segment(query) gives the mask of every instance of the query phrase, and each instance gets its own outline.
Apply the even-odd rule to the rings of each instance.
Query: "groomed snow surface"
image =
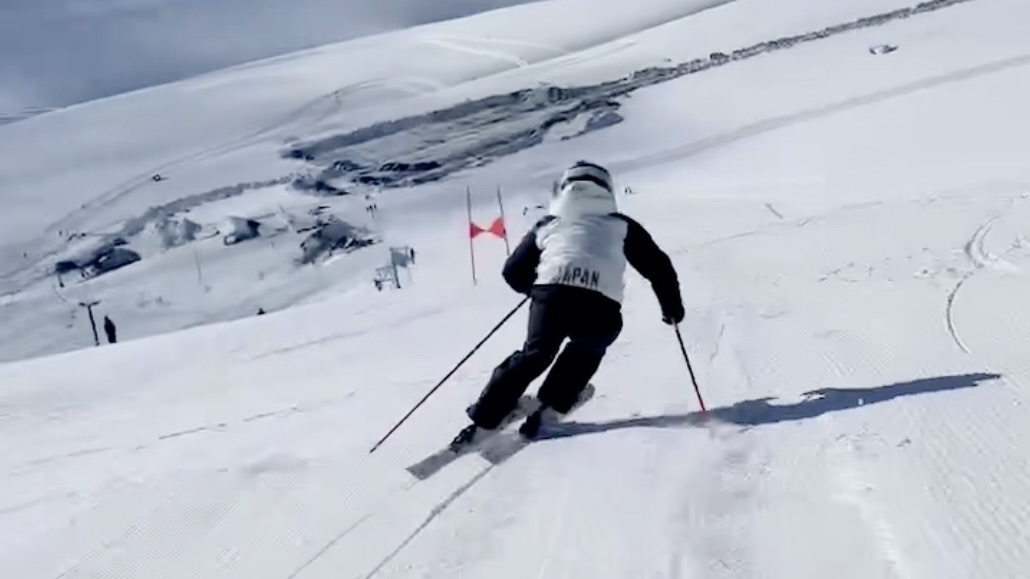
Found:
[[[2,265],[0,399],[0,577],[16,579],[113,578],[558,578],[1013,579],[1030,577],[1030,306],[1030,140],[1029,4],[1022,0],[970,0],[897,15],[903,0],[612,1],[552,0],[328,46],[49,113],[0,127]],[[527,316],[522,309],[373,455],[368,449],[519,300],[499,279],[505,244],[486,236],[475,239],[478,285],[470,279],[464,191],[473,191],[473,219],[485,227],[496,215],[495,189],[502,187],[511,234],[521,235],[559,170],[580,157],[605,163],[614,169],[623,210],[647,226],[679,270],[687,313],[681,331],[710,412],[701,414],[673,330],[662,324],[652,291],[636,273],[628,276],[624,331],[595,378],[597,396],[548,436],[495,463],[470,453],[421,482],[404,470],[450,441],[495,364],[520,344]],[[322,172],[330,161],[284,156],[296,144],[329,142],[368,126],[542,85],[572,88],[819,31],[812,39],[789,42],[610,98],[621,121],[581,133],[589,119],[577,115],[526,147],[500,148],[440,179],[412,187],[332,182],[350,194],[321,195],[291,186],[293,178]],[[452,160],[468,141],[518,133],[535,121],[477,112],[346,149],[347,161],[374,166],[433,150]],[[329,215],[366,233],[376,243],[297,264],[310,222]],[[120,237],[142,260],[94,278],[66,277],[57,287],[53,265]],[[402,288],[377,292],[371,281],[392,245],[415,247],[417,263],[400,271]],[[122,343],[95,348],[80,300],[118,321]],[[223,223],[260,222],[259,236],[226,246]],[[833,27],[894,13],[847,29]]]

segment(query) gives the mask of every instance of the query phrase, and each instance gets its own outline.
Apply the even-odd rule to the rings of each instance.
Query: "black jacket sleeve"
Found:
[[[621,214],[616,214],[628,224],[627,234],[624,244],[624,252],[629,264],[650,282],[657,298],[663,314],[677,320],[682,319],[684,311],[677,274],[668,255],[662,251],[645,228],[633,219]]]
[[[505,262],[502,274],[508,285],[517,293],[528,294],[536,280],[541,251],[537,242],[536,232],[543,225],[551,221],[553,217],[547,216],[538,221],[523,237]]]

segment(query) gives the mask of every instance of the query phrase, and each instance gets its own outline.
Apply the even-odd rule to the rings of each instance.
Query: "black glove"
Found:
[[[676,303],[667,305],[663,307],[662,316],[662,321],[669,325],[676,325],[683,321],[685,315],[685,311],[682,303]]]

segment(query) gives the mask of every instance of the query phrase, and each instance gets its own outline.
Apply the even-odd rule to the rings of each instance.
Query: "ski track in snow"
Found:
[[[313,556],[306,561],[287,577],[287,579],[296,579],[302,575],[304,571],[326,554],[341,541],[359,528],[364,523],[372,517],[372,514],[367,514],[356,521],[351,525],[344,529],[323,547],[316,552]]]
[[[946,323],[950,334],[955,343],[962,352],[969,354],[972,352],[962,339],[957,328],[954,318],[955,301],[959,293],[963,286],[973,274],[969,272],[957,282],[948,296],[946,306]]]
[[[568,479],[563,479],[560,483],[560,492],[556,493],[558,497],[557,501],[560,507],[551,520],[549,526],[549,538],[541,555],[539,570],[536,574],[536,579],[546,579],[552,576],[549,573],[551,564],[558,549],[560,540],[565,533],[568,511],[565,506],[568,502],[570,493],[572,489]]]
[[[870,488],[865,482],[861,469],[850,460],[854,453],[849,443],[853,438],[846,434],[836,435],[835,442],[844,442],[844,459],[833,460],[833,456],[824,456],[829,460],[825,467],[831,485],[829,498],[840,500],[854,507],[864,527],[864,531],[873,548],[877,549],[878,558],[882,564],[882,577],[886,578],[905,579],[909,576],[899,573],[900,554],[894,549],[893,535],[887,524],[876,511],[875,505],[863,498],[862,494]],[[844,377],[855,374],[853,370],[829,353],[824,353],[824,359],[838,376]],[[832,418],[823,421],[825,438],[830,438],[837,429]],[[831,450],[836,445],[830,445]]]
[[[908,579],[916,576],[906,571],[904,554],[900,551],[895,533],[891,528],[889,521],[878,508],[874,501],[866,499],[863,495],[867,494],[871,487],[850,456],[854,451],[847,449],[848,457],[834,463],[834,468],[841,493],[838,498],[854,506],[859,512],[873,541],[879,546],[886,565],[885,575],[902,579]]]
[[[965,245],[963,251],[973,265],[973,269],[962,276],[948,295],[946,306],[946,322],[950,333],[957,346],[967,355],[973,352],[961,337],[956,324],[954,311],[956,300],[961,290],[971,278],[986,268],[1012,272],[1018,272],[1020,268],[1005,260],[1005,255],[998,256],[989,251],[986,246],[986,241],[994,226],[999,220],[1004,218],[1013,208],[1017,198],[1012,198],[1008,203],[1006,209],[995,215],[979,226]]]
[[[745,514],[760,500],[760,487],[768,461],[755,454],[758,450],[752,434],[732,427],[725,431],[712,425],[707,428],[709,435],[707,456],[682,483],[682,503],[679,507],[677,541],[692,547],[674,549],[669,556],[672,576],[721,578],[726,577],[754,576],[757,571],[752,562],[754,554]]]
[[[457,488],[441,501],[433,506],[423,521],[417,526],[385,557],[370,571],[365,575],[363,579],[372,579],[397,558],[404,550],[410,544],[424,532],[431,524],[437,518],[449,507],[471,489],[494,469],[495,465],[489,463],[475,475]]]
[[[441,40],[449,42],[481,43],[499,46],[514,46],[537,49],[543,52],[551,53],[559,57],[565,55],[568,51],[555,45],[527,41],[513,38],[493,37],[489,37],[470,35],[444,34],[436,34],[423,38],[430,40]]]
[[[765,207],[775,216],[779,219],[784,219],[784,216],[778,211],[775,208],[771,203],[764,203]]]
[[[692,548],[676,548],[670,554],[670,565],[676,576],[721,578],[726,577],[752,576],[756,571],[750,564],[753,554],[743,515],[754,505],[762,467],[754,462],[756,449],[753,435],[744,427],[720,424],[717,419],[712,419],[703,430],[708,434],[701,462],[691,470],[681,484],[683,493],[677,516],[677,539]],[[738,336],[748,330],[744,319],[725,311],[719,317],[720,323],[709,365],[711,372],[705,383],[708,391],[720,384],[742,383],[750,386],[754,381],[744,358],[746,354]]]
[[[530,66],[530,62],[506,52],[494,50],[473,46],[469,39],[458,39],[451,37],[425,37],[420,40],[427,44],[438,46],[452,50],[503,61],[514,65],[520,68],[524,68]],[[477,39],[477,42],[486,43],[486,39]]]

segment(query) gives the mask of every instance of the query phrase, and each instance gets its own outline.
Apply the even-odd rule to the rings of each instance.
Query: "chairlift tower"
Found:
[[[84,307],[87,311],[94,339],[95,346],[100,346],[100,342],[93,311],[93,307],[99,304],[100,300],[93,300],[89,301],[81,301],[77,304],[81,307]]]

